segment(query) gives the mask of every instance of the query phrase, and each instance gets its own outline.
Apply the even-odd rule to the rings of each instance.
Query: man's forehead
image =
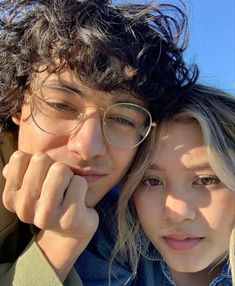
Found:
[[[137,104],[147,108],[148,104],[140,98],[134,95],[131,91],[125,90],[114,90],[110,92],[95,89],[85,85],[75,74],[73,71],[67,68],[59,72],[50,73],[46,71],[39,72],[35,74],[32,80],[31,85],[31,89],[35,90],[44,86],[50,87],[51,86],[58,86],[65,87],[72,90],[72,91],[85,98],[89,97],[90,98],[98,97],[102,100],[106,101],[111,100],[115,102],[129,102]]]

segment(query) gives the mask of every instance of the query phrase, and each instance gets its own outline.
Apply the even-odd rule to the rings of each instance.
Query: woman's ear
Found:
[[[12,114],[12,118],[11,116],[13,122],[17,125],[20,125],[21,115],[21,111],[18,112],[13,115]]]

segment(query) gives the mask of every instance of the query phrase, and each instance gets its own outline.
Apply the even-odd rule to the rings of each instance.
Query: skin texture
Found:
[[[32,83],[31,89],[34,89],[43,82],[47,82],[62,86],[66,85],[77,96],[82,96],[86,108],[86,112],[82,122],[70,135],[51,135],[43,131],[36,126],[30,114],[30,105],[27,99],[23,105],[21,112],[15,115],[12,119],[19,127],[19,133],[18,150],[12,156],[9,163],[5,168],[3,173],[6,179],[6,184],[3,196],[3,202],[6,208],[15,213],[22,221],[34,224],[42,229],[36,239],[40,248],[63,281],[77,258],[84,249],[94,233],[98,225],[98,216],[93,207],[126,173],[138,149],[122,149],[109,145],[103,136],[102,131],[99,108],[106,108],[112,104],[119,102],[131,102],[145,106],[141,101],[128,94],[111,95],[107,93],[90,89],[80,83],[69,69],[61,73],[49,75],[45,72],[37,75]],[[62,249],[59,253],[56,249]]]
[[[142,182],[133,197],[139,219],[146,234],[152,243],[159,251],[170,268],[177,285],[209,285],[209,281],[215,276],[216,269],[209,274],[210,270],[217,265],[226,254],[228,248],[230,235],[234,226],[235,216],[234,206],[235,200],[235,194],[219,181],[209,164],[206,149],[203,145],[200,127],[195,121],[188,120],[183,122],[171,123],[158,139],[154,158],[151,167],[147,170]]]

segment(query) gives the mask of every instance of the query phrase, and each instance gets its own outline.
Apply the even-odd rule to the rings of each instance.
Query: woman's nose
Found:
[[[174,223],[180,223],[186,220],[191,220],[195,219],[196,214],[194,206],[193,206],[191,201],[187,199],[187,195],[180,195],[173,193],[168,193],[166,197],[164,209],[164,219]]]

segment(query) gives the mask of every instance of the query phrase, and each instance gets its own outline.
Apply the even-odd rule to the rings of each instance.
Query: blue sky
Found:
[[[189,46],[185,55],[187,61],[195,61],[198,65],[200,69],[200,82],[206,84],[218,87],[230,92],[235,95],[235,0],[226,0],[222,1],[218,0],[184,0],[187,4],[189,11],[189,28],[190,35],[189,42]],[[177,3],[178,0],[158,0],[161,2],[167,3],[172,2]],[[139,3],[144,3],[144,0],[130,0],[128,1]],[[116,0],[116,2],[122,2],[122,0]]]
[[[189,0],[190,39],[188,50],[186,54],[189,59],[194,59],[199,66],[201,74],[199,79],[204,83],[210,84],[224,89],[235,94],[235,0],[229,0],[221,1],[217,0]]]

